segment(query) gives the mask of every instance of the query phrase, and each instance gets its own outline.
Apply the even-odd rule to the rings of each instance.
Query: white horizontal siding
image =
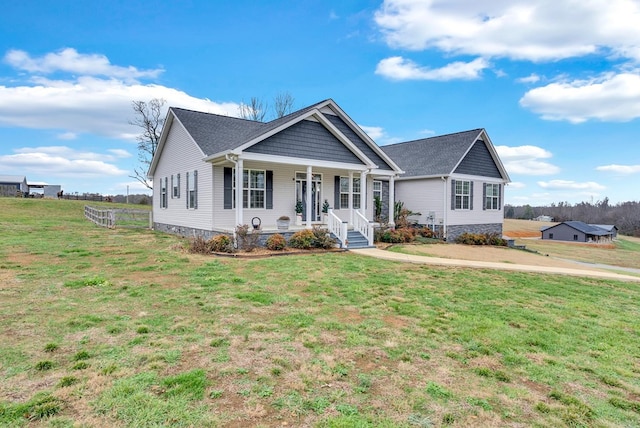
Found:
[[[160,158],[154,174],[153,199],[154,222],[175,225],[207,230],[212,230],[212,216],[211,203],[213,186],[212,181],[212,166],[202,160],[204,155],[178,121],[174,121],[168,135]],[[187,209],[187,171],[191,182],[195,170],[198,171],[197,185],[198,199],[197,209]],[[160,208],[161,181],[167,178],[167,208]],[[171,178],[172,174],[175,180],[180,173],[180,198],[172,198]]]
[[[504,185],[502,181],[498,181],[485,177],[453,177],[457,180],[468,180],[473,182],[473,210],[451,210],[451,177],[447,181],[448,185],[447,190],[447,210],[448,208],[447,221],[448,225],[485,224],[503,223],[503,210],[484,210],[483,187],[483,183],[492,183],[503,184],[502,189],[501,204],[504,204]]]
[[[435,212],[436,224],[439,224],[439,220],[443,218],[444,208],[443,199],[444,185],[442,180],[438,178],[436,179],[427,179],[395,181],[395,200],[404,203],[404,207],[412,211],[421,213],[418,222],[421,224],[428,224],[427,217],[430,211]]]
[[[274,227],[278,218],[284,215],[295,221],[295,204],[296,200],[295,185],[295,178],[297,172],[306,174],[306,166],[284,165],[251,161],[244,161],[243,165],[244,169],[273,170],[273,209],[243,209],[243,220],[244,224],[251,224],[252,217],[259,217],[263,227]],[[235,228],[235,209],[224,209],[224,166],[214,166],[213,171],[213,227],[219,229]],[[327,199],[330,206],[334,209],[334,180],[336,175],[343,176],[348,176],[348,171],[328,168],[313,168],[313,174],[322,174],[321,201]],[[348,221],[350,213],[348,209],[333,210],[343,221]],[[372,201],[372,177],[367,178],[367,193]],[[371,203],[367,203],[367,218],[372,219],[373,208]],[[359,172],[353,176],[359,178]],[[227,167],[234,167],[230,163]]]

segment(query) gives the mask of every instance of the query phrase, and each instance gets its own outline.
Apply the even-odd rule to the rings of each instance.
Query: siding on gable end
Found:
[[[502,178],[499,170],[492,158],[490,153],[484,142],[482,140],[478,140],[460,163],[454,172],[460,174],[498,178]]]
[[[307,120],[304,120],[246,149],[247,152],[310,159],[314,159],[346,163],[364,164],[361,160],[320,123]]]
[[[180,123],[174,120],[168,135],[160,158],[154,174],[153,205],[153,211],[154,222],[169,225],[185,226],[199,229],[212,230],[212,216],[211,203],[213,186],[212,181],[212,165],[202,161],[203,155],[200,149],[190,138]],[[180,198],[169,201],[167,209],[160,209],[160,179],[181,173],[185,179],[180,181]],[[197,197],[198,209],[187,209],[187,203],[188,193],[186,188],[186,176],[189,172],[189,180],[193,180],[194,171],[197,171]],[[171,192],[172,188],[166,191]]]
[[[373,162],[382,170],[394,170],[363,140],[339,117],[334,115],[327,114],[324,116],[359,149],[361,151]]]

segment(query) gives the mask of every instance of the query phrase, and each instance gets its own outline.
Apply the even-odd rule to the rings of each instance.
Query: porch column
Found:
[[[389,226],[393,228],[395,225],[394,215],[395,207],[395,177],[391,176],[389,180],[389,204],[388,202],[389,208]]]
[[[350,214],[349,219],[349,225],[353,225],[354,220],[353,205],[353,171],[349,171],[349,188],[348,201]]]
[[[312,189],[312,166],[308,165],[306,172],[306,185],[307,189],[306,196],[306,228],[312,228],[312,214],[313,210]]]
[[[368,199],[367,190],[366,179],[367,181],[367,171],[362,171],[360,175],[360,212],[367,217],[366,212],[366,203]]]
[[[244,224],[243,217],[243,160],[238,158],[236,165],[236,178],[235,176],[236,184],[236,226]]]

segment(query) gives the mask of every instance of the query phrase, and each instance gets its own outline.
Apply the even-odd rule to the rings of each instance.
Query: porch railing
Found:
[[[328,220],[327,225],[329,232],[334,234],[340,242],[341,247],[345,248],[348,246],[347,235],[348,232],[347,223],[342,221],[338,216],[334,214],[332,209],[328,209]]]
[[[373,223],[369,222],[369,221],[359,210],[355,210],[354,223],[354,229],[359,232],[365,237],[367,238],[369,246],[373,246],[374,238],[374,228]]]

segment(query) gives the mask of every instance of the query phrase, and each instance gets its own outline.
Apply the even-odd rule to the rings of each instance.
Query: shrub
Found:
[[[283,235],[279,234],[272,234],[266,241],[266,247],[270,250],[275,251],[279,251],[283,250],[286,246],[286,240]]]
[[[408,243],[414,241],[417,233],[415,228],[398,228],[396,229],[387,229],[376,231],[375,235],[375,239],[380,242],[393,243]]]
[[[249,225],[246,224],[242,225],[238,225],[235,230],[238,241],[238,247],[244,251],[249,252],[253,251],[256,247],[260,236],[260,231],[257,229],[252,229]]]
[[[191,253],[202,254],[206,254],[210,253],[210,249],[207,241],[201,236],[197,236],[191,240],[188,250]]]
[[[315,238],[314,233],[310,229],[305,229],[294,233],[289,240],[289,246],[293,248],[304,249],[308,249],[312,248]]]
[[[425,238],[436,238],[437,234],[432,230],[428,227],[424,226],[425,227],[418,228],[416,231],[417,235],[418,235]]]
[[[463,233],[456,238],[455,242],[459,244],[474,245],[484,245],[503,246],[507,246],[507,241],[501,238],[498,234],[492,233],[477,234],[471,233]]]
[[[232,241],[230,237],[226,235],[217,235],[210,239],[208,243],[211,252],[220,252],[229,253],[233,252],[233,245]]]
[[[327,249],[333,248],[336,244],[336,240],[330,236],[330,234],[327,229],[317,226],[313,226],[312,233],[314,237],[313,241],[312,246],[316,248]]]

